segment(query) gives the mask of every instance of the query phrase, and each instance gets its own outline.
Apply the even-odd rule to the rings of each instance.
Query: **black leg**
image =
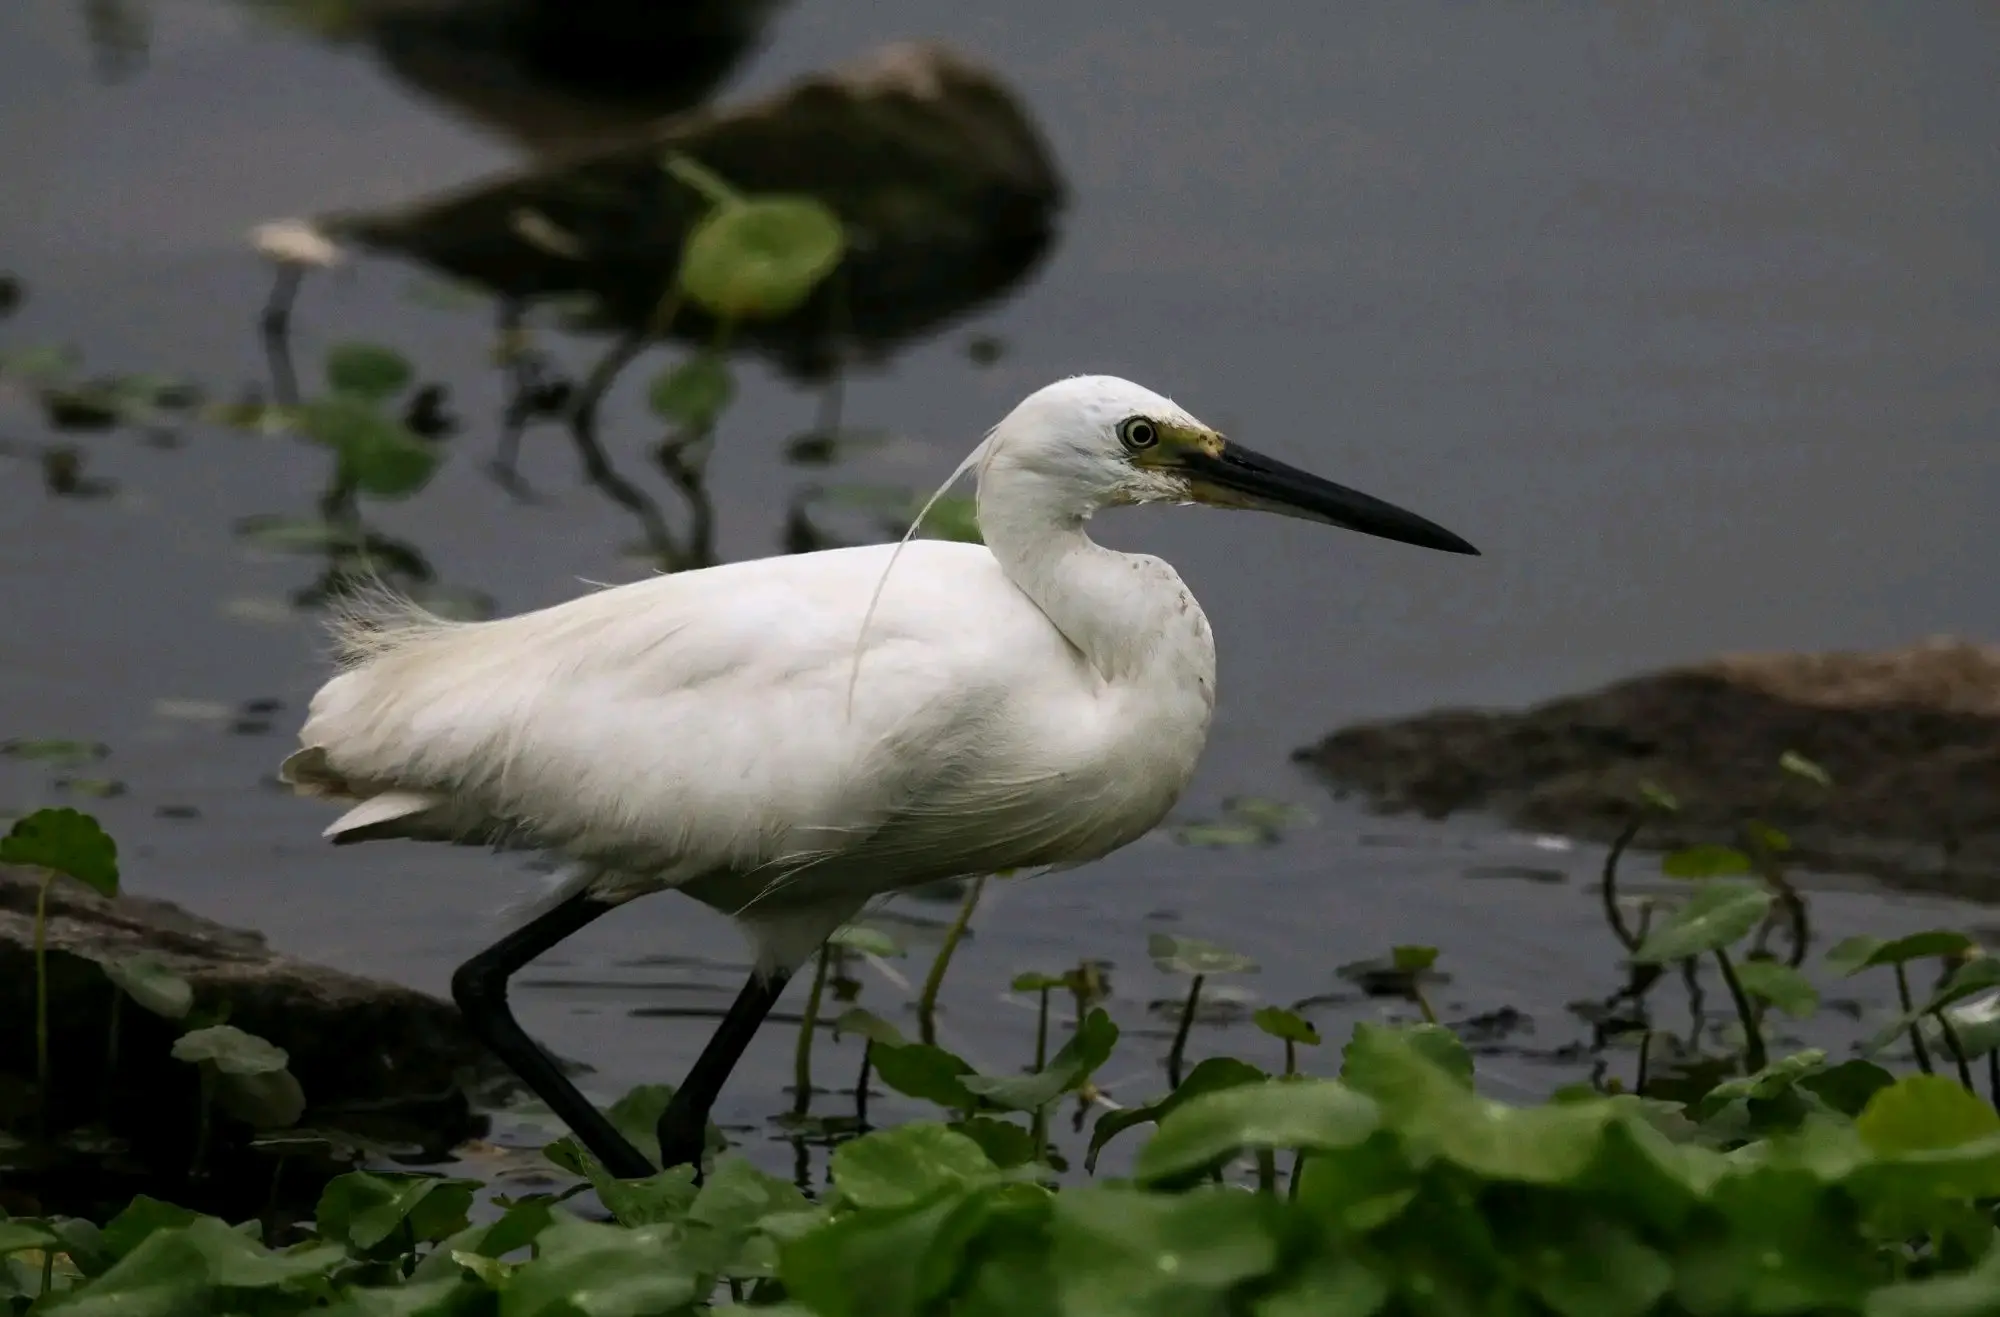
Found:
[[[789,975],[776,972],[768,978],[752,975],[659,1119],[657,1128],[663,1166],[693,1165],[699,1173],[710,1111],[724,1083],[786,986]]]
[[[549,910],[463,964],[452,977],[453,997],[475,1035],[564,1121],[590,1152],[615,1176],[624,1180],[654,1175],[656,1169],[562,1073],[552,1058],[521,1029],[507,1005],[507,979],[525,964],[616,906],[581,892]]]

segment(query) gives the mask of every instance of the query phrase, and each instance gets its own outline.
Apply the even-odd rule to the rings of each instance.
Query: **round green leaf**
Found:
[[[1418,945],[1404,945],[1392,947],[1391,956],[1394,969],[1401,974],[1419,975],[1433,967],[1439,956],[1438,948]]]
[[[1208,975],[1257,971],[1256,961],[1206,941],[1154,932],[1148,939],[1148,954],[1160,970],[1189,975]]]
[[[908,1045],[908,1041],[894,1024],[863,1008],[851,1006],[834,1021],[835,1032],[840,1035],[854,1034],[886,1047],[903,1047]]]
[[[1296,1012],[1275,1006],[1267,1006],[1257,1010],[1253,1016],[1253,1021],[1259,1029],[1276,1038],[1298,1044],[1318,1046],[1322,1039],[1311,1023]]]
[[[1664,963],[1697,956],[1728,947],[1751,932],[1766,915],[1774,899],[1771,892],[1759,884],[1711,880],[1697,887],[1692,897],[1647,938],[1632,958],[1639,963]]]
[[[1204,1058],[1184,1077],[1182,1083],[1166,1096],[1148,1104],[1104,1112],[1094,1123],[1084,1165],[1087,1173],[1094,1173],[1098,1158],[1104,1146],[1120,1132],[1142,1123],[1157,1122],[1187,1102],[1208,1093],[1265,1081],[1270,1076],[1255,1067],[1234,1058],[1225,1056]]]
[[[997,1169],[975,1140],[935,1122],[916,1122],[861,1137],[841,1145],[832,1155],[829,1169],[834,1183],[846,1200],[862,1208],[894,1208],[916,1203],[942,1188],[964,1184],[992,1175]]]
[[[1139,1152],[1134,1177],[1142,1183],[1155,1183],[1212,1168],[1248,1148],[1324,1150],[1353,1147],[1381,1125],[1376,1102],[1334,1080],[1282,1080],[1232,1087],[1192,1099],[1162,1119],[1154,1135]]]
[[[143,1008],[166,1019],[177,1020],[185,1017],[192,1004],[193,992],[190,984],[169,969],[157,954],[142,952],[129,957],[100,962],[110,980]]]
[[[382,401],[397,393],[412,381],[415,372],[409,361],[394,349],[378,344],[362,342],[347,342],[334,345],[327,353],[326,372],[329,387],[337,392],[370,402]]]
[[[1978,943],[1966,934],[1953,930],[1928,930],[1887,941],[1861,934],[1844,940],[1829,950],[1826,957],[1829,963],[1849,974],[1867,968],[1884,966],[1920,959],[1964,954],[1977,950]]]
[[[0,838],[0,862],[48,869],[80,881],[105,897],[117,896],[119,886],[116,845],[92,816],[70,808],[40,809],[16,821],[5,838]]]
[[[223,1074],[250,1075],[274,1072],[284,1069],[290,1060],[286,1051],[262,1038],[229,1025],[216,1025],[184,1033],[173,1044],[172,1053],[175,1058],[190,1063],[211,1063]]]
[[[1783,770],[1813,782],[1823,787],[1832,787],[1832,779],[1825,769],[1813,761],[1794,751],[1786,751],[1780,757],[1779,764]]]
[[[1030,971],[1016,975],[1010,984],[1010,990],[1017,992],[1036,992],[1059,989],[1066,987],[1067,979],[1063,976]]]
[[[216,1101],[227,1114],[258,1130],[284,1129],[296,1124],[305,1112],[306,1098],[299,1081],[289,1070],[281,1069],[246,1074],[225,1072],[218,1076]]]
[[[1855,1121],[1855,1128],[1865,1142],[1878,1153],[1891,1155],[1953,1148],[2000,1133],[2000,1116],[1990,1104],[1945,1075],[1909,1075],[1875,1094]]]
[[[685,294],[723,320],[777,318],[794,311],[835,267],[843,256],[844,238],[839,218],[821,202],[805,197],[769,197],[718,205],[690,233],[683,248],[680,282]]]
[[[1703,844],[1672,851],[1661,859],[1661,870],[1666,876],[1683,879],[1706,879],[1742,875],[1752,872],[1751,860],[1741,851],[1731,847]]]
[[[312,439],[334,449],[338,456],[340,478],[365,494],[386,499],[405,497],[426,485],[440,462],[439,450],[417,438],[401,422],[378,411],[372,404],[358,397],[337,394],[310,402],[304,410],[303,429]]]
[[[701,355],[682,362],[661,372],[650,386],[648,396],[649,406],[656,416],[688,430],[705,431],[711,428],[733,397],[735,380],[726,362],[714,355]]]

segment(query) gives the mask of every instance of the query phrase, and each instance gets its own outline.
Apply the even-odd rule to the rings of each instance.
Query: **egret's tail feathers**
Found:
[[[429,830],[421,826],[423,817],[444,803],[439,797],[424,793],[392,791],[371,797],[343,815],[321,834],[337,845],[400,837],[418,837],[427,835]]]
[[[356,585],[335,602],[327,624],[337,661],[344,667],[354,667],[401,647],[415,639],[464,625],[441,617],[376,578]]]

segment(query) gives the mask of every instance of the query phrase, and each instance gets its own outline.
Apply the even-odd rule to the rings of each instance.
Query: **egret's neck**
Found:
[[[1181,611],[1181,596],[1164,598],[1157,581],[1135,570],[1140,560],[1093,543],[1084,530],[1093,508],[1060,482],[1030,471],[997,467],[987,472],[979,488],[978,513],[983,540],[1012,580],[1106,679],[1114,680],[1134,674],[1157,655],[1161,641],[1174,639],[1172,622]]]

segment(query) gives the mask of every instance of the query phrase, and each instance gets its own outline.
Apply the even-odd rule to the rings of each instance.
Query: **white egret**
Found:
[[[1216,659],[1207,618],[1166,561],[1103,549],[1085,535],[1086,519],[1108,505],[1191,502],[1273,511],[1447,552],[1477,553],[1465,540],[1416,515],[1241,448],[1164,397],[1119,378],[1066,378],[1025,398],[975,449],[950,479],[976,468],[981,545],[927,540],[767,558],[643,580],[525,614],[480,622],[450,622],[382,597],[336,624],[345,669],[319,689],[282,777],[299,791],[354,804],[325,834],[338,843],[404,838],[549,849],[579,862],[579,872],[544,910],[459,969],[452,988],[470,1026],[617,1176],[646,1176],[652,1168],[521,1030],[506,1006],[506,979],[541,952],[616,906],[649,892],[673,888],[733,918],[754,949],[755,971],[659,1121],[663,1164],[699,1163],[708,1113],[728,1074],[795,970],[873,897],[932,881],[1001,871],[1075,866],[1127,845],[1161,822],[1191,777],[1211,719]]]

